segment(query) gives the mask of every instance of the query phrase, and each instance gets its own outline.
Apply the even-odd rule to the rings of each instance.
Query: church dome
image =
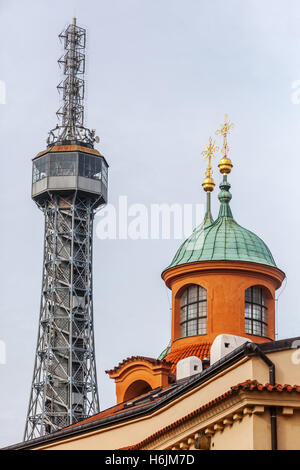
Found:
[[[242,227],[234,219],[229,204],[232,196],[229,191],[230,185],[227,180],[227,176],[224,175],[223,180],[220,186],[221,191],[219,195],[219,199],[221,203],[219,215],[216,221],[213,222],[209,213],[202,224],[194,230],[192,234],[181,246],[178,250],[170,265],[167,269],[188,263],[204,261],[222,261],[226,260],[251,262],[276,267],[273,257],[269,249],[262,239],[252,232]]]

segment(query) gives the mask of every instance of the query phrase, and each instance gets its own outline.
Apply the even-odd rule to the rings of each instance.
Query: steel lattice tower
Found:
[[[58,63],[63,67],[65,78],[57,87],[62,94],[63,103],[57,114],[60,124],[50,131],[47,141],[48,149],[40,153],[33,160],[32,198],[45,215],[43,272],[38,336],[33,377],[24,440],[32,439],[55,431],[79,421],[99,411],[95,356],[93,321],[92,266],[93,222],[95,211],[107,202],[107,163],[103,156],[94,148],[94,142],[98,140],[94,131],[84,127],[84,83],[86,32],[83,28],[77,27],[75,19],[59,36],[64,43],[65,53]]]

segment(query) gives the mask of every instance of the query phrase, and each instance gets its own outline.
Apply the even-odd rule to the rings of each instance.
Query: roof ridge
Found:
[[[165,358],[161,360],[159,359],[145,356],[141,356],[139,355],[137,356],[131,356],[118,363],[115,367],[111,369],[105,370],[105,373],[109,374],[116,371],[127,363],[137,360],[143,360],[152,364],[168,364],[168,361],[165,360]]]

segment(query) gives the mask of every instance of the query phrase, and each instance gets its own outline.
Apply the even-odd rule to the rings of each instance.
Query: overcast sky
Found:
[[[233,214],[238,223],[259,235],[267,243],[278,265],[287,275],[287,283],[277,303],[278,338],[300,335],[299,308],[299,204],[300,106],[297,102],[296,80],[300,80],[300,5],[298,0],[113,0],[84,1],[61,0],[0,0],[0,79],[6,84],[6,104],[0,105],[1,287],[0,340],[5,341],[7,350],[7,365],[0,365],[0,446],[20,441],[23,435],[32,377],[38,323],[42,267],[43,215],[31,200],[31,158],[46,147],[47,131],[56,125],[59,102],[56,87],[61,77],[56,60],[63,53],[57,36],[75,15],[88,32],[87,95],[87,127],[96,128],[101,140],[98,147],[109,163],[109,201],[116,205],[120,195],[128,196],[128,204],[177,203],[204,203],[204,194],[201,187],[205,166],[200,152],[222,122],[226,112],[236,125],[230,137],[231,157],[235,168],[230,176]],[[130,355],[158,356],[170,340],[170,296],[160,276],[162,271],[170,262],[180,244],[181,240],[100,240],[94,237],[94,302],[97,368],[102,410],[115,403],[114,384],[104,371]],[[216,190],[213,194],[213,213],[217,216],[218,202]],[[215,181],[220,181],[215,161]]]

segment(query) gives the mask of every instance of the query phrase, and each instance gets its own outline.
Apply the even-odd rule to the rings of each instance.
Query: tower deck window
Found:
[[[108,179],[108,165],[101,156],[89,155],[83,152],[52,152],[37,158],[33,162],[33,171],[32,180],[34,184],[44,178],[55,177],[78,176],[101,181],[107,189]]]
[[[198,335],[206,334],[207,330],[207,298],[206,289],[200,286],[196,285],[192,285],[185,290],[181,298],[181,313],[180,317],[181,333],[181,337],[191,336]]]
[[[253,335],[267,337],[267,307],[266,300],[264,292],[262,288],[258,286],[252,286],[246,290],[245,295],[245,333]]]
[[[101,180],[101,159],[98,157],[93,156],[84,154],[80,154],[79,161],[79,176],[87,177],[88,178],[97,179]]]
[[[48,170],[47,165],[48,161],[47,160],[47,156],[42,156],[33,163],[33,183],[34,183],[46,177],[47,177],[47,172]]]
[[[50,176],[73,176],[76,174],[77,160],[77,156],[72,153],[62,153],[60,154],[53,154],[50,159]]]

